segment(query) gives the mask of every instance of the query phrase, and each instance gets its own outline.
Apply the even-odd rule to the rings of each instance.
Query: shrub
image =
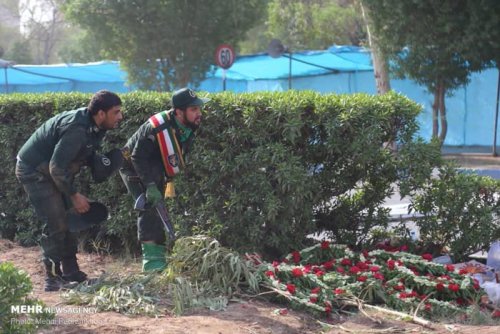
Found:
[[[459,262],[467,259],[468,255],[479,250],[487,250],[492,242],[500,238],[500,181],[468,172],[460,172],[451,165],[446,165],[439,169],[439,177],[430,179],[423,186],[422,192],[416,195],[412,203],[412,208],[425,216],[416,222],[420,230],[420,239],[423,244],[430,245],[439,250],[447,246],[455,261]]]
[[[25,306],[40,307],[43,311],[45,304],[39,300],[28,297],[32,290],[32,285],[28,275],[22,271],[14,267],[13,263],[7,262],[1,262],[0,267],[0,321],[2,333],[34,333],[38,328],[45,327],[43,323],[54,317],[53,313],[47,312],[40,313],[30,312],[26,314],[11,312],[11,306]]]

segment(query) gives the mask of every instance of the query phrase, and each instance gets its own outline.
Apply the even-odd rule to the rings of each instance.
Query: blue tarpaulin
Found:
[[[119,92],[126,92],[130,90],[125,84],[126,78],[126,73],[120,69],[118,62],[114,61],[108,62],[99,62],[84,64],[30,65],[16,65],[3,68],[0,68],[0,91],[4,93],[21,92],[49,92],[60,91],[67,92],[71,91],[90,92],[94,92],[100,89],[106,89]]]

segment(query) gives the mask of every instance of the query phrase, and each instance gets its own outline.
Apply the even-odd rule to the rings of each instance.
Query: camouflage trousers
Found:
[[[152,241],[157,244],[163,245],[166,241],[166,236],[163,224],[155,208],[151,208],[147,210],[138,212],[137,226],[138,240],[142,242],[147,241]],[[135,171],[130,168],[121,168],[119,171],[121,177],[128,191],[131,195],[134,202],[145,191],[144,187]],[[158,171],[155,178],[155,182],[160,191],[164,188],[165,184],[162,170]]]
[[[60,192],[50,177],[38,170],[18,160],[16,166],[16,176],[27,194],[30,202],[34,208],[36,216],[42,227],[42,234],[40,238],[40,243],[43,253],[44,259],[59,262],[63,259],[74,258],[77,251],[77,239],[75,235],[69,231],[66,212],[69,206],[69,199]]]

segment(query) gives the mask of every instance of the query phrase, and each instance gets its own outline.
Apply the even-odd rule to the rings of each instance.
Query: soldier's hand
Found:
[[[147,203],[154,207],[155,206],[162,200],[162,196],[159,190],[155,184],[151,183],[147,185],[146,194]]]
[[[83,195],[79,193],[75,193],[75,194],[71,196],[71,199],[73,206],[74,209],[77,213],[82,214],[86,212],[90,209],[89,201],[88,198]]]

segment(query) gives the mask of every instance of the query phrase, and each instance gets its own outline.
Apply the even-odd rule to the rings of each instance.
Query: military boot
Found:
[[[76,256],[74,256],[67,258],[63,258],[62,263],[62,277],[65,281],[70,282],[76,282],[80,283],[87,280],[87,275],[79,269]]]
[[[142,271],[145,272],[156,271],[160,271],[164,270],[167,266],[166,257],[166,248],[164,245],[160,245],[153,243],[142,243],[142,256],[143,254]]]
[[[65,283],[62,277],[62,274],[60,266],[60,262],[55,262],[47,258],[43,260],[45,268],[46,274],[44,291],[48,292],[55,291],[59,291],[63,287]]]

